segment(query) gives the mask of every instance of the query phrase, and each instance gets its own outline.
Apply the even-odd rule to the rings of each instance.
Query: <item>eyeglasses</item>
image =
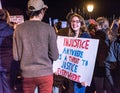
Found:
[[[71,23],[80,23],[80,20],[71,20]]]

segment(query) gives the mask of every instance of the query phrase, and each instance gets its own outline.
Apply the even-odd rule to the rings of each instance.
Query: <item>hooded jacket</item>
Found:
[[[12,46],[13,42],[12,44],[13,39],[12,41],[13,33],[14,30],[5,22],[3,21],[0,21],[0,67],[2,67],[8,71],[9,72],[10,71],[10,67],[11,63],[13,60],[12,50]]]

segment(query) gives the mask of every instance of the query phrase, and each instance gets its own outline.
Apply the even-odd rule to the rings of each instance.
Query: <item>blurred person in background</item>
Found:
[[[111,29],[116,33],[114,38],[110,46],[109,52],[107,57],[105,61],[106,73],[106,75],[108,79],[111,86],[112,93],[120,93],[120,78],[119,80],[120,76],[120,25],[119,27],[120,24],[118,19],[116,23],[116,19],[115,21],[114,19],[111,27],[113,27]]]
[[[110,27],[111,30],[113,34],[113,39],[117,38],[118,34],[118,32],[120,29],[120,19],[114,19]]]
[[[9,23],[10,23],[9,20],[9,12],[5,9],[0,9],[0,93],[13,93],[13,91],[11,87],[10,77],[11,73],[10,68],[11,70],[11,64],[13,60],[13,55],[12,50],[13,46],[12,48],[13,42],[12,43],[13,39],[12,41],[13,38],[13,31],[14,31],[12,27],[11,27]]]
[[[45,14],[45,12],[48,7],[47,4],[46,6],[42,0],[29,0],[28,3],[28,10],[27,12],[30,18],[28,20],[21,24],[17,26],[14,32],[13,43],[13,56],[16,61],[20,61],[21,75],[22,73],[23,81],[23,89],[24,93],[34,93],[34,92],[37,86],[38,88],[39,93],[52,93],[53,79],[53,68],[52,64],[55,59],[56,61],[59,55],[58,52],[56,39],[57,39],[54,28],[52,27],[48,24],[44,22],[42,22],[42,20]]]
[[[111,93],[110,87],[110,83],[109,85],[107,78],[106,77],[105,71],[106,73],[105,69],[105,65],[104,62],[108,54],[110,43],[110,39],[108,37],[109,26],[109,22],[107,18],[103,17],[98,17],[96,20],[97,24],[96,28],[95,37],[93,38],[98,39],[99,39],[99,43],[97,55],[95,65],[94,73],[93,77],[93,81],[95,86],[96,93],[104,93],[105,90],[107,93]]]
[[[89,23],[88,30],[91,36],[91,38],[94,38],[96,30],[96,24],[92,24],[94,23],[90,24]]]
[[[89,33],[92,39],[93,38],[94,39],[95,38],[96,28],[97,25],[95,20],[93,19],[89,19],[86,24],[87,24],[87,26]],[[95,91],[95,85],[92,77],[91,85],[86,87],[86,92],[84,93],[94,93]]]

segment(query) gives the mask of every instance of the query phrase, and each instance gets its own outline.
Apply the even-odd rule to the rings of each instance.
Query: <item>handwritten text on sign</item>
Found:
[[[67,78],[77,82],[85,82],[88,86],[90,85],[93,73],[94,67],[96,56],[98,45],[98,40],[96,39],[81,38],[77,38],[69,37],[58,36],[57,43],[58,44],[59,56],[58,60],[54,62],[53,66],[53,70],[54,72]]]

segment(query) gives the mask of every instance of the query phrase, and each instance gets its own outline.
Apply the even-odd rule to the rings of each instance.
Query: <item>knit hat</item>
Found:
[[[28,11],[36,11],[40,10],[44,8],[48,8],[48,6],[44,4],[45,3],[41,0],[29,0],[28,3]]]

